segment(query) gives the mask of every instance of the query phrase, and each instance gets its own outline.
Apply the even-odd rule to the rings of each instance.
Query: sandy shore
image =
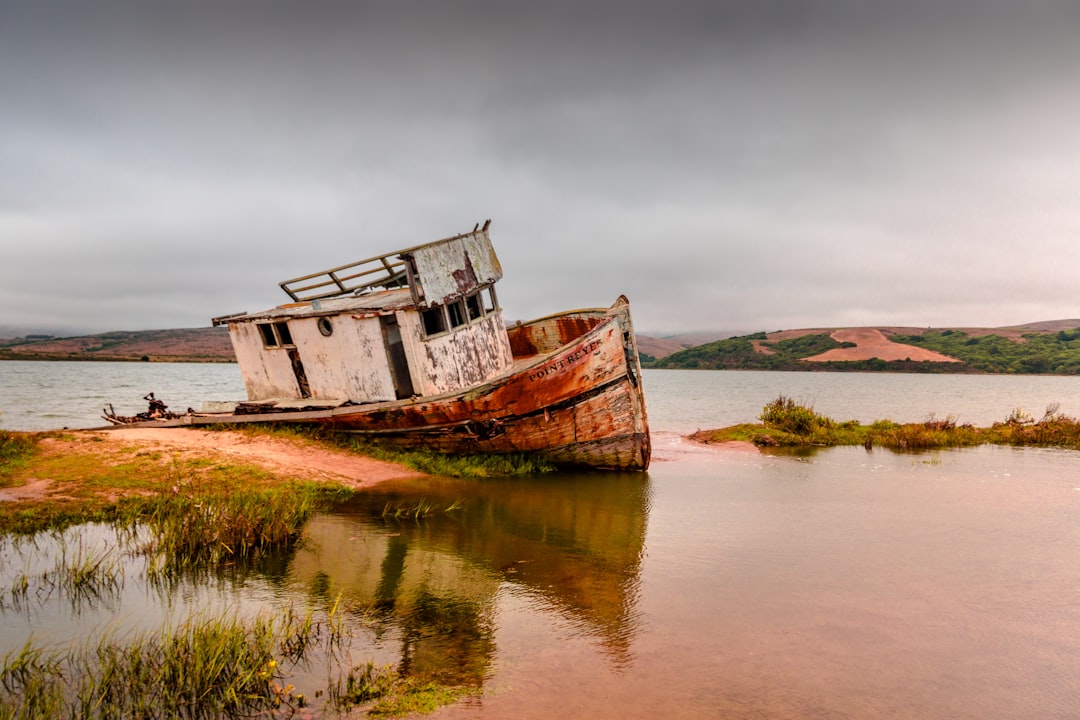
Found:
[[[46,438],[41,442],[44,454],[90,452],[116,457],[118,463],[131,456],[133,450],[138,453],[159,453],[180,459],[202,458],[214,461],[253,465],[283,477],[336,483],[359,489],[390,480],[417,477],[423,474],[404,466],[305,442],[267,436],[256,436],[230,431],[210,431],[191,428],[121,428],[116,430],[94,431],[74,431],[57,438]],[[20,487],[0,489],[0,501],[14,501],[39,498],[48,494],[53,484],[51,478],[35,478]]]

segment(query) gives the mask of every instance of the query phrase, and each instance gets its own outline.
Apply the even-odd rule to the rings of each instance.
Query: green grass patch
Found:
[[[395,686],[392,692],[378,699],[369,712],[370,716],[387,718],[430,713],[442,706],[448,705],[476,692],[473,688],[458,686],[445,686],[435,682],[406,679]]]
[[[48,650],[30,643],[0,659],[0,719],[75,718],[97,719],[122,718],[183,718],[192,720],[225,718],[288,717],[306,702],[285,680],[278,658],[283,654],[280,644],[290,629],[281,619],[262,614],[252,619],[194,617],[175,627],[165,627],[157,632],[142,632],[122,641],[107,635],[96,642],[66,650]]]
[[[141,526],[150,532],[151,539],[141,550],[151,557],[152,574],[173,576],[193,568],[217,567],[240,561],[248,562],[259,559],[263,554],[288,547],[300,539],[304,523],[327,496],[322,488],[312,483],[291,483],[273,488],[254,488],[208,484],[204,481],[171,484],[152,496],[126,498],[120,505],[117,522]]]
[[[555,465],[537,456],[520,454],[478,454],[467,456],[450,455],[422,449],[402,449],[391,444],[370,439],[352,433],[311,425],[238,425],[211,426],[212,429],[233,431],[253,435],[266,435],[326,446],[385,461],[402,465],[426,474],[448,477],[498,477],[532,475],[556,471]]]
[[[335,443],[352,451],[372,457],[404,465],[423,473],[445,477],[474,478],[522,476],[555,472],[555,466],[542,458],[521,454],[459,456],[449,455],[423,450],[402,450],[357,437],[337,436]]]
[[[363,665],[354,667],[329,688],[330,705],[337,711],[346,713],[359,706],[368,705],[368,716],[387,718],[418,714],[426,714],[476,692],[476,689],[465,686],[449,686],[430,681],[413,678],[402,678],[391,666],[379,666],[369,662]]]
[[[333,633],[326,632],[334,618],[315,618],[315,612],[297,612],[290,604],[276,611],[265,611],[252,617],[194,615],[175,625],[118,636],[115,631],[73,646],[44,647],[31,640],[0,658],[0,720],[155,718],[161,720],[237,720],[241,718],[358,717],[359,711],[378,718],[427,713],[479,691],[473,687],[443,684],[427,679],[403,675],[391,667],[367,662],[334,679],[332,669],[323,688],[296,688],[290,681],[290,667],[307,665],[325,655],[329,660],[350,655],[348,647],[335,646]]]
[[[839,422],[817,412],[813,408],[782,396],[763,407],[759,424],[742,424],[714,430],[697,431],[690,438],[702,442],[750,441],[761,447],[823,447],[849,445],[861,445],[867,448],[882,447],[898,451],[911,451],[974,446],[984,444],[1051,447],[1080,449],[1080,421],[1059,413],[1056,404],[1048,407],[1042,418],[1037,420],[1020,410],[1015,410],[1003,421],[981,428],[968,424],[959,424],[953,416],[940,419],[933,417],[922,423],[896,423],[886,419],[868,425],[852,421]]]
[[[95,443],[86,442],[67,451],[25,456],[11,478],[16,483],[27,477],[48,478],[52,483],[45,497],[0,504],[0,534],[28,535],[45,530],[57,530],[87,522],[122,523],[147,522],[156,524],[159,529],[178,528],[190,521],[189,533],[208,533],[206,544],[233,551],[264,547],[280,527],[303,519],[314,509],[352,493],[342,486],[308,481],[285,480],[261,468],[242,464],[222,463],[199,457],[185,458],[134,448],[122,448],[117,452],[106,452]],[[185,555],[192,550],[193,535],[186,540],[174,538],[178,551]]]
[[[12,478],[17,471],[25,466],[26,462],[37,452],[40,435],[33,433],[0,430],[0,487],[7,487],[13,484]]]

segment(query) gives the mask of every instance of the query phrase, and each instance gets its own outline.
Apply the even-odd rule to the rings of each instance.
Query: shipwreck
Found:
[[[214,404],[200,412],[170,413],[160,403],[157,411],[124,418],[109,408],[104,417],[114,424],[164,427],[224,423],[318,423],[337,430],[365,434],[396,445],[462,455],[478,453],[540,455],[557,466],[642,471],[650,464],[650,441],[639,360],[628,300],[622,295],[610,307],[565,311],[528,322],[506,324],[495,287],[504,274],[489,237],[489,221],[473,231],[281,282],[290,302],[265,311],[216,317],[211,323],[227,326],[246,390],[247,401]]]

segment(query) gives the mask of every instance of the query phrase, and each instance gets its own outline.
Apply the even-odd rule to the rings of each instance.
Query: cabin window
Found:
[[[467,307],[468,315],[470,321],[480,319],[483,315],[483,311],[480,298],[478,294],[472,294],[467,297],[465,302]]]
[[[269,347],[275,347],[279,344],[272,324],[267,323],[257,325],[262,336],[264,346]]]
[[[446,332],[447,328],[446,322],[442,306],[434,306],[421,312],[425,336],[429,337]]]
[[[259,329],[265,347],[293,346],[294,344],[287,323],[283,321],[271,323],[261,323],[257,325]]]
[[[288,326],[286,322],[278,322],[274,324],[281,345],[290,346],[294,344]]]
[[[456,328],[465,325],[468,320],[465,308],[464,302],[459,300],[446,306],[447,308],[451,328]]]
[[[498,308],[498,304],[494,286],[489,286],[486,290],[481,292],[481,297],[483,301],[483,306],[485,315],[495,312]]]
[[[318,329],[322,335],[328,337],[333,334],[333,326],[329,317],[320,317],[317,322]]]
[[[481,319],[486,315],[496,311],[497,303],[493,287],[487,286],[486,291],[482,290],[455,301],[445,306],[435,305],[421,312],[424,333],[424,337],[431,337],[465,326],[470,323]]]

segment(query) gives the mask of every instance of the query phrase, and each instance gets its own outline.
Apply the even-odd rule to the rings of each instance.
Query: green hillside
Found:
[[[793,339],[769,342],[766,333],[761,332],[752,335],[738,336],[701,345],[677,352],[652,362],[647,366],[658,368],[792,370],[806,369],[807,363],[799,362],[803,358],[810,357],[835,348],[851,346],[851,343],[839,343],[826,333],[807,335]],[[756,350],[752,341],[762,341],[772,354]]]
[[[894,372],[1045,374],[1080,375],[1080,328],[1050,332],[970,334],[960,330],[935,330],[917,334],[891,335],[891,341],[932,350],[956,359],[959,363],[920,361],[887,361],[876,358],[861,360],[822,362],[808,362],[804,359],[835,348],[856,346],[852,343],[841,343],[832,338],[828,331],[785,340],[771,340],[765,332],[721,340],[687,349],[647,363],[651,368],[786,370],[809,371],[888,371]]]
[[[1052,333],[1025,333],[1020,341],[998,335],[973,336],[961,331],[929,331],[920,335],[894,336],[894,341],[919,346],[945,354],[963,361],[969,371],[988,373],[1053,374],[1069,375],[1080,374],[1080,329]]]

